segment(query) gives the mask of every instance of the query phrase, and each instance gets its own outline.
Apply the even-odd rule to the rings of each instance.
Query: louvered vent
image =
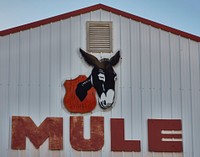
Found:
[[[87,24],[87,51],[92,52],[112,52],[112,22],[98,21],[88,21]]]

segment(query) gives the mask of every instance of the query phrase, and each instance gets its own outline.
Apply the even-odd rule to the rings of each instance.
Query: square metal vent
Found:
[[[87,51],[92,52],[112,52],[112,22],[108,21],[87,21]]]

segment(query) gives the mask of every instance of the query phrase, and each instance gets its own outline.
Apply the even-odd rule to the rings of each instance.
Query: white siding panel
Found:
[[[10,111],[9,111],[11,115],[18,115],[19,113],[19,77],[20,71],[19,66],[20,60],[19,55],[20,51],[19,40],[19,34],[15,34],[12,36],[10,36],[10,57],[9,61],[10,65],[9,74],[9,106]]]
[[[190,62],[191,66],[190,64],[191,78],[191,87],[192,91],[198,91],[200,87],[200,81],[199,83],[200,77],[200,73],[199,68],[200,64],[199,59],[199,48],[198,43],[191,41],[188,43],[190,44],[189,48],[191,49],[189,49],[190,55]]]
[[[173,154],[171,153],[163,153],[163,157],[173,157]]]
[[[131,59],[131,95],[131,102],[132,108],[131,106],[132,124],[132,135],[133,139],[142,139],[142,133],[141,135],[142,129],[142,118],[141,91],[141,58],[140,33],[140,24],[137,22],[132,21],[131,24]]]
[[[127,152],[122,155],[125,157],[132,157],[133,152],[132,154],[132,152]]]
[[[29,53],[30,49],[30,32],[29,30],[27,31],[21,32],[20,34],[19,45],[20,43],[19,61],[20,59],[19,65],[20,73],[19,80],[20,78],[19,83],[19,85],[22,86],[22,85],[24,86],[28,86],[29,82],[29,70],[30,54],[29,56],[30,52]],[[23,66],[26,65],[28,66]]]
[[[130,53],[131,55],[130,48],[130,20],[123,17],[121,17],[120,20],[121,25],[120,26],[121,32],[120,30],[121,46],[121,55],[122,59],[121,66],[121,74],[120,79],[121,87],[120,85],[121,95],[121,117],[125,117],[124,124],[125,139],[132,139],[132,135],[131,134],[132,130],[132,126],[131,119],[132,121],[131,114],[131,108],[132,104],[131,99],[131,80],[130,61]]]
[[[192,118],[192,114],[188,114],[188,113],[192,113],[191,95],[190,86],[190,74],[189,69],[190,71],[189,64],[189,49],[188,40],[184,39],[181,39],[180,42],[180,50],[181,68],[181,86],[182,98],[183,118],[182,118],[184,123],[183,124],[183,128],[184,132],[183,137],[185,142],[184,143],[184,149],[187,153],[188,156],[193,156],[193,149],[192,132],[192,125],[193,127]],[[187,128],[191,128],[191,129],[187,129]]]
[[[12,85],[18,86],[19,84],[19,73],[20,75],[19,71],[21,70],[19,67],[20,58],[19,55],[21,53],[20,51],[20,47],[19,42],[20,44],[19,38],[20,38],[19,34],[15,34],[11,36],[10,37],[10,78],[9,82],[11,86]]]
[[[194,145],[193,153],[194,151],[193,156],[200,156],[199,146],[200,144],[200,138],[199,133],[200,131],[199,120],[200,104],[199,106],[200,99],[199,94],[200,96],[199,83],[199,79],[200,81],[199,74],[200,74],[199,67],[200,64],[199,59],[200,48],[198,43],[190,41],[190,51],[189,49],[190,55],[190,60],[191,86],[191,91],[192,113],[192,129],[193,147]]]
[[[121,79],[120,71],[121,67],[121,59],[120,61],[114,68],[114,69],[117,74],[117,80],[115,86],[116,86],[116,90],[115,95],[116,93],[115,100],[116,104],[114,104],[114,107],[110,113],[110,114],[107,113],[103,115],[107,117],[105,120],[106,120],[106,128],[104,128],[110,130],[108,131],[107,131],[105,140],[108,139],[108,143],[105,145],[104,146],[104,150],[103,148],[101,156],[113,156],[113,157],[117,156],[116,153],[111,152],[110,149],[111,151],[110,128],[110,118],[113,117],[118,117],[118,118],[122,116],[122,108],[123,104],[122,104]],[[113,37],[113,56],[119,49],[120,51],[120,55],[122,55],[122,52],[120,48],[120,43],[121,33],[120,34],[121,28],[121,18],[118,16],[116,16],[113,14],[103,12],[101,15],[101,20],[110,20],[113,22],[113,26],[115,25],[115,27],[113,27],[113,35],[114,36],[116,36],[115,41]],[[114,42],[118,42],[119,44],[117,45],[114,44]],[[114,45],[116,46],[114,49]],[[117,154],[119,154],[118,152]]]
[[[171,44],[171,39],[168,32],[160,31],[160,58],[161,76],[161,105],[162,109],[161,113],[163,118],[169,118],[172,116],[168,113],[172,110],[170,109],[171,103],[171,73],[170,68],[171,70],[170,66],[171,68],[170,60]]]
[[[120,28],[120,17],[114,14],[111,14],[110,17],[111,22],[112,20],[113,26],[113,31],[112,29],[113,33],[113,52],[118,52],[116,51],[121,50],[120,43],[121,42],[120,33],[121,29]]]
[[[125,120],[124,121],[125,125],[124,123],[125,128],[124,126],[125,130],[125,138],[128,139],[132,139],[132,117],[131,110],[132,112],[131,108],[132,110],[131,99],[131,89],[129,88],[122,88],[122,116]]]
[[[80,29],[81,31],[80,26],[80,16],[76,16],[78,17],[71,18],[71,47],[70,51],[71,55],[71,71],[72,77],[75,77],[79,75],[80,73],[81,75],[81,68],[79,68],[83,65],[82,64],[79,57],[77,57],[79,53],[79,49],[81,44],[80,43],[81,40]]]
[[[110,21],[111,15],[111,13],[103,10],[101,10],[101,18],[100,16],[101,20],[102,21]]]
[[[131,72],[130,68],[131,68],[130,64],[131,62],[130,41],[130,20],[125,18],[121,17],[121,49],[123,50],[121,53],[122,60],[121,65],[121,69],[123,69],[121,72],[121,97],[122,95],[121,102],[122,107],[121,110],[121,116],[125,118],[125,128],[132,128],[132,124],[131,119],[132,121],[131,112],[132,105],[131,98]],[[127,139],[131,139],[132,136],[131,135],[132,129],[125,129],[125,138]]]
[[[0,142],[0,148],[1,156],[8,156],[8,151],[10,144],[9,140],[10,136],[9,126],[10,122],[9,115],[9,93],[9,72],[8,67],[9,69],[9,37],[5,37],[7,38],[0,38],[0,104],[1,108],[0,113],[0,124],[1,128],[0,133],[0,140],[5,142]]]
[[[49,140],[48,139],[43,143],[45,144],[41,145],[40,149],[39,147],[40,151],[40,153],[39,151],[40,156],[50,156],[52,152],[52,151],[47,150],[49,149]],[[53,156],[53,155],[52,154],[52,156]]]
[[[50,115],[54,117],[56,116],[60,116],[61,106],[59,102],[61,98],[60,96],[61,88],[60,76],[61,78],[60,69],[60,31],[60,22],[56,22],[51,24],[51,38],[50,45],[51,43],[50,58]]]
[[[97,11],[90,12],[90,20],[93,21],[101,21],[101,10],[95,10]]]
[[[173,157],[183,157],[183,153],[173,153]],[[184,156],[186,156],[185,154]]]
[[[40,53],[41,55],[40,46],[40,40],[41,42],[40,35],[40,28],[36,28],[36,29],[31,30],[30,39],[31,44],[30,49],[30,87],[30,96],[29,109],[30,115],[33,120],[37,125],[40,124],[41,120],[40,122],[40,89],[39,85],[40,83]]]
[[[150,90],[150,73],[151,75],[150,70],[150,27],[146,25],[142,24],[141,25],[140,31],[141,39],[141,64],[142,68],[141,66],[142,85],[142,89],[145,90]]]
[[[152,27],[150,27],[150,49],[151,59],[150,57],[151,66],[150,64],[151,70],[151,87],[153,91],[155,88],[155,90],[160,88],[160,30],[156,29]]]
[[[112,156],[115,157],[122,157],[124,153],[122,152],[112,152]]]
[[[70,23],[71,19],[66,19],[68,20],[61,21],[61,42],[60,40],[61,44],[61,79],[63,82],[61,83],[64,83],[65,79],[68,79],[72,77],[71,74],[71,66],[70,68],[71,62],[71,58],[70,60],[71,52],[71,40],[70,42],[71,34],[71,27]]]
[[[170,66],[171,74],[170,72],[171,80],[171,111],[172,109],[171,114],[172,118],[181,118],[181,86],[181,69],[180,64],[181,66],[180,55],[180,45],[178,37],[171,35],[171,44],[170,42],[171,49],[170,53],[171,61],[170,59],[171,64]]]
[[[160,84],[161,86],[160,73],[160,31],[157,29],[150,27],[150,56],[151,54],[150,61],[150,70],[151,72],[150,77],[150,81],[151,99],[152,113],[152,117],[157,118],[161,117],[162,116],[161,113],[162,108],[161,107],[161,89]]]
[[[87,14],[82,14],[81,17],[80,22],[81,22],[80,26],[81,26],[80,30],[81,28],[80,32],[81,38],[81,46],[79,46],[85,50],[86,50],[87,41],[85,40],[87,39],[86,34],[86,22],[89,21],[90,21],[90,13],[85,13]],[[83,70],[82,72],[84,72]]]
[[[121,83],[121,63],[123,62],[122,58],[118,64],[114,69],[117,75],[116,88],[115,105],[111,112],[113,118],[114,117],[121,117],[121,110],[122,106],[121,101],[122,101],[121,96],[121,92],[120,87],[122,86]],[[121,44],[121,28],[120,17],[114,14],[111,14],[111,20],[113,23],[113,52],[116,53],[118,51],[120,51],[120,55],[122,55]]]
[[[87,157],[120,156],[128,157],[132,156],[137,157],[195,157],[200,156],[200,138],[199,134],[200,130],[199,121],[200,103],[200,44],[191,40],[187,39],[117,15],[103,10],[98,10],[43,26],[3,37],[0,37],[0,104],[1,108],[0,113],[0,138],[2,142],[0,144],[0,156],[7,157],[23,157],[30,156],[39,157],[43,156],[60,157],[70,157],[74,156]],[[94,54],[98,57],[106,56],[109,57],[120,49],[122,59],[119,64],[114,68],[118,76],[116,84],[116,97],[114,107],[111,111],[104,112],[98,108],[91,114],[84,114],[84,134],[85,138],[90,138],[90,116],[104,116],[105,141],[103,149],[96,152],[80,152],[73,150],[70,144],[69,129],[69,118],[71,115],[63,106],[63,98],[66,92],[63,86],[65,80],[73,79],[81,74],[89,76],[91,72],[92,68],[86,64],[80,55],[79,48],[86,49],[86,21],[90,20],[95,21],[113,21],[113,53],[109,54]],[[40,125],[46,117],[63,117],[64,123],[64,149],[61,151],[48,151],[49,139],[37,150],[27,138],[27,149],[23,151],[11,150],[11,117],[15,115],[30,116],[37,125]],[[184,153],[153,153],[148,151],[147,118],[158,118],[181,119],[183,130],[183,141]],[[125,124],[125,139],[141,141],[141,153],[129,152],[110,152],[110,118],[124,118]]]
[[[71,39],[71,22],[70,24],[71,19],[66,19],[68,20],[61,21],[61,80],[62,86],[64,82],[64,81],[68,79],[72,78],[71,73],[71,42],[70,37]],[[63,151],[62,156],[72,156],[71,153],[72,153],[72,149],[69,143],[70,138],[69,137],[69,116],[68,111],[64,108],[62,100],[61,102],[60,100],[63,111],[62,109],[62,115],[64,123],[63,126],[64,134],[63,139],[64,143],[64,147]],[[62,87],[62,93],[61,97],[63,98],[65,94],[66,91],[65,91],[64,87]]]
[[[189,51],[189,41],[186,39],[180,39],[180,49],[181,65],[181,90],[185,91],[189,91],[191,87],[190,88],[191,83],[190,76],[191,78],[190,73],[190,62],[189,58],[190,60]]]
[[[30,82],[29,73],[29,61],[30,56],[29,55],[30,45],[29,38],[30,40],[29,31],[25,31],[20,33],[20,40],[19,38],[20,45],[19,62],[19,92],[18,90],[19,98],[19,115],[28,115],[29,113],[29,80]],[[23,66],[26,65],[28,66]]]
[[[199,95],[200,95],[199,91],[192,91],[192,114],[193,112],[192,117],[192,131],[193,147],[194,147],[193,150],[193,156],[199,156],[200,154],[199,148],[200,142],[199,132],[200,132],[199,120],[200,104],[199,106],[200,99]]]
[[[41,46],[40,63],[40,96],[40,103],[42,104],[40,108],[41,113],[40,114],[41,121],[45,119],[46,117],[46,115],[50,115],[50,84],[51,86],[50,79],[50,55],[50,43],[51,37],[50,31],[51,29],[50,24],[41,27]]]
[[[10,136],[9,125],[10,122],[8,110],[8,86],[4,85],[1,85],[0,88],[0,104],[1,108],[0,113],[0,126],[1,124],[0,138],[3,142],[0,143],[0,152],[2,153],[1,155],[6,157],[7,155],[7,150],[8,150],[10,146],[9,144],[10,144],[9,140],[8,140]]]
[[[40,156],[40,151],[41,147],[40,149],[36,149],[32,143],[28,140],[28,142],[27,142],[29,145],[30,152],[29,153],[31,154],[29,154],[31,157],[34,156],[32,157],[36,156]]]
[[[121,48],[123,51],[121,53],[122,60],[121,65],[121,69],[124,69],[121,72],[121,87],[124,88],[129,88],[131,87],[130,72],[130,61],[131,63],[130,58],[130,21],[127,19],[123,17],[121,17],[121,33],[120,31],[121,37],[120,35],[121,41]]]
[[[141,148],[144,153],[148,152],[147,145],[148,147],[148,143],[147,138],[148,140],[147,133],[147,119],[151,117],[152,112],[151,103],[150,78],[151,78],[150,71],[150,27],[146,25],[142,24],[140,25],[141,45],[141,83],[142,91],[141,95],[142,115],[142,144]]]
[[[8,78],[9,74],[9,70],[8,69],[10,65],[9,64],[9,58],[10,60],[9,56],[10,44],[9,40],[10,40],[9,36],[3,38],[2,36],[0,39],[0,51],[1,49],[0,54],[0,74],[1,72],[0,79],[0,85],[4,85],[3,84],[7,85],[9,84],[9,80]]]
[[[50,84],[50,56],[51,56],[50,54],[51,50],[50,45],[51,47],[51,36],[50,32],[51,30],[51,26],[50,24],[48,25],[42,26],[41,29],[41,46],[40,50],[41,48],[40,61],[40,84],[43,86],[49,86]],[[55,53],[57,53],[56,51]]]

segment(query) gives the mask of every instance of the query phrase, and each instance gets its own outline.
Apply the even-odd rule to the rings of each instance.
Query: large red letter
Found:
[[[14,116],[12,118],[12,145],[11,147],[12,149],[23,150],[26,148],[26,137],[28,137],[33,144],[37,149],[43,144],[45,140],[49,137],[49,149],[52,150],[62,150],[63,148],[63,119],[61,118],[46,118],[39,127],[37,127],[30,117],[26,117]]]
[[[182,129],[181,124],[181,120],[167,120],[153,119],[149,119],[148,122],[148,133],[149,147],[149,151],[158,152],[183,152],[182,143],[182,133],[180,132]]]
[[[83,117],[81,116],[77,117],[70,117],[70,141],[72,146],[75,150],[82,151],[96,151],[101,150],[104,144],[104,118],[102,117],[91,117],[90,122],[90,128],[91,132],[90,135],[91,139],[84,139],[83,134]]]
[[[140,152],[141,150],[140,145],[140,141],[138,140],[124,140],[124,119],[111,119],[111,151],[129,151]]]

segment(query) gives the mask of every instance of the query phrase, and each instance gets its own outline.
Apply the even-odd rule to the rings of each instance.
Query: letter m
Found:
[[[52,150],[62,150],[63,148],[63,119],[61,118],[47,118],[41,123],[39,127],[37,127],[30,117],[17,116],[13,116],[12,119],[12,139],[11,148],[13,149],[22,150],[26,149],[26,137],[28,138],[37,149],[42,145],[47,138],[49,138],[49,149]]]

